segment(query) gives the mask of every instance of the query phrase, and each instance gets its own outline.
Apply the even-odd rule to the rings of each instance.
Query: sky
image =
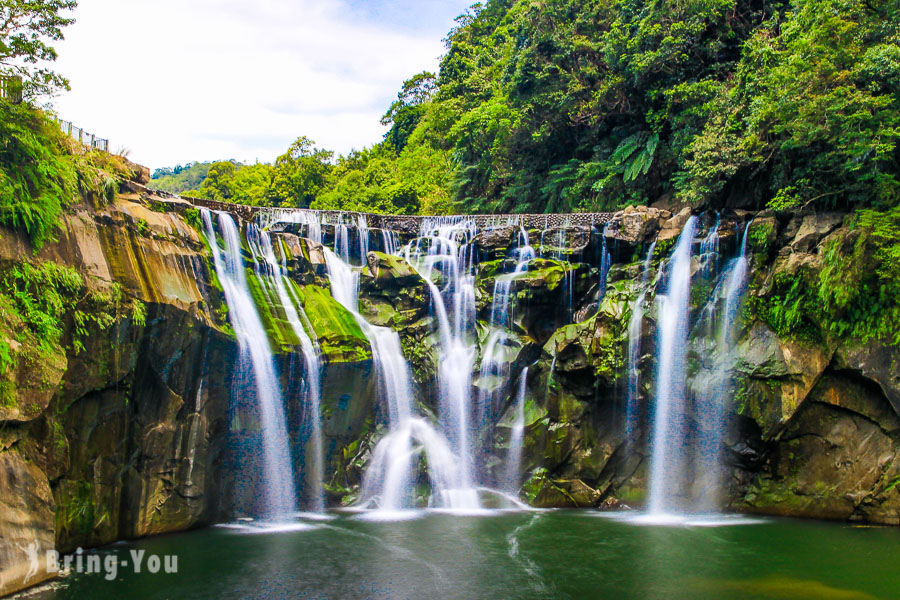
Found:
[[[129,149],[129,158],[152,169],[200,160],[236,159],[246,163],[274,161],[300,134],[314,139],[319,147],[343,153],[380,141],[386,129],[378,121],[395,98],[404,80],[424,70],[435,71],[444,48],[442,39],[473,0],[81,0],[73,15],[77,22],[64,30],[66,40],[55,44],[59,57],[53,69],[70,79],[72,89],[52,100],[59,117],[109,141],[111,150]]]

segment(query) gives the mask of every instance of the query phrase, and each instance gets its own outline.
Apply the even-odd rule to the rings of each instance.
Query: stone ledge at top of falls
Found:
[[[161,196],[175,199],[213,210],[228,212],[245,220],[252,220],[267,213],[290,212],[310,212],[323,215],[325,222],[345,217],[354,218],[358,216],[365,217],[369,227],[392,230],[411,235],[417,235],[423,221],[433,217],[418,215],[392,215],[346,211],[324,211],[305,209],[289,209],[249,206],[181,196],[161,192]],[[611,212],[595,213],[488,214],[460,215],[465,218],[473,220],[480,229],[491,226],[513,224],[541,229],[570,226],[600,226],[611,220],[615,214]]]

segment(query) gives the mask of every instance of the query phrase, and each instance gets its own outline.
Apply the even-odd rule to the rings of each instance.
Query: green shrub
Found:
[[[13,105],[0,102],[0,224],[27,232],[36,249],[53,237],[64,207],[72,201],[78,188],[78,174],[71,156],[71,141],[42,113],[26,105]]]
[[[134,173],[124,157],[96,150],[87,149],[64,134],[52,119],[43,112],[26,104],[16,105],[0,102],[0,224],[26,232],[36,249],[54,238],[64,209],[78,199],[90,199],[98,205],[105,205],[113,200],[122,180],[133,177]]]
[[[146,306],[138,300],[127,300],[121,285],[115,283],[106,291],[91,290],[77,271],[69,267],[50,262],[40,263],[22,262],[11,267],[0,278],[0,295],[10,300],[4,303],[24,325],[37,341],[42,351],[51,352],[65,343],[67,330],[69,334],[69,347],[77,354],[84,350],[84,342],[95,328],[104,331],[130,310],[133,323],[137,326],[144,326],[146,319]],[[0,364],[4,363],[3,350],[0,347]]]

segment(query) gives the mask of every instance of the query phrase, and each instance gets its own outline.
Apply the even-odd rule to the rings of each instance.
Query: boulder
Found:
[[[582,253],[589,246],[591,239],[591,228],[582,226],[566,226],[564,227],[556,227],[548,229],[541,235],[540,242],[539,251],[541,255],[551,255],[556,254],[569,255]]]
[[[418,272],[405,260],[397,256],[387,254],[380,252],[372,251],[367,254],[367,265],[370,273],[379,287],[387,287],[420,286],[424,283]]]
[[[755,217],[748,230],[747,235],[749,236],[748,245],[749,252],[763,254],[767,254],[777,238],[778,232],[778,222],[774,216]]]
[[[900,430],[900,420],[875,386],[834,373],[828,373],[817,385],[778,441],[770,461],[771,467],[753,483],[744,499],[745,509],[770,514],[835,519],[855,519],[896,524],[900,521],[900,492],[893,487],[900,470],[891,433]]]
[[[512,246],[514,240],[518,230],[515,226],[510,225],[508,226],[488,228],[483,230],[476,235],[473,240],[474,245],[480,250],[490,252],[505,251]]]
[[[844,343],[837,349],[834,359],[836,368],[857,373],[878,385],[896,412],[900,415],[900,370],[896,369],[900,361],[900,349],[897,345],[875,341],[864,344]]]
[[[791,248],[795,251],[804,252],[809,252],[813,250],[820,241],[842,224],[844,216],[839,213],[819,213],[804,216],[790,244]]]
[[[642,206],[640,207],[630,206],[622,211],[616,213],[604,228],[604,234],[607,238],[633,245],[640,245],[651,241],[659,229],[662,222],[670,218],[672,214],[667,211]]]
[[[743,377],[743,386],[738,393],[738,411],[754,419],[758,424],[763,433],[763,439],[769,439],[779,433],[781,429],[793,416],[830,362],[831,353],[815,345],[796,340],[780,339],[767,325],[757,322],[748,331],[735,350],[736,372]]]
[[[685,225],[692,214],[691,207],[684,207],[681,211],[661,224],[659,235],[657,237],[657,242],[664,242],[676,239],[680,234]]]

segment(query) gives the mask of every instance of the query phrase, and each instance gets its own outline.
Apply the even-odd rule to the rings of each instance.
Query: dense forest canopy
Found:
[[[381,121],[390,128],[380,144],[336,158],[301,137],[303,160],[279,158],[275,164],[235,168],[233,189],[196,186],[201,194],[257,204],[282,204],[380,212],[550,212],[609,209],[666,200],[707,207],[893,206],[899,196],[897,139],[900,133],[900,12],[897,0],[653,0],[488,0],[461,16],[448,36],[438,75],[426,71],[407,80]]]

